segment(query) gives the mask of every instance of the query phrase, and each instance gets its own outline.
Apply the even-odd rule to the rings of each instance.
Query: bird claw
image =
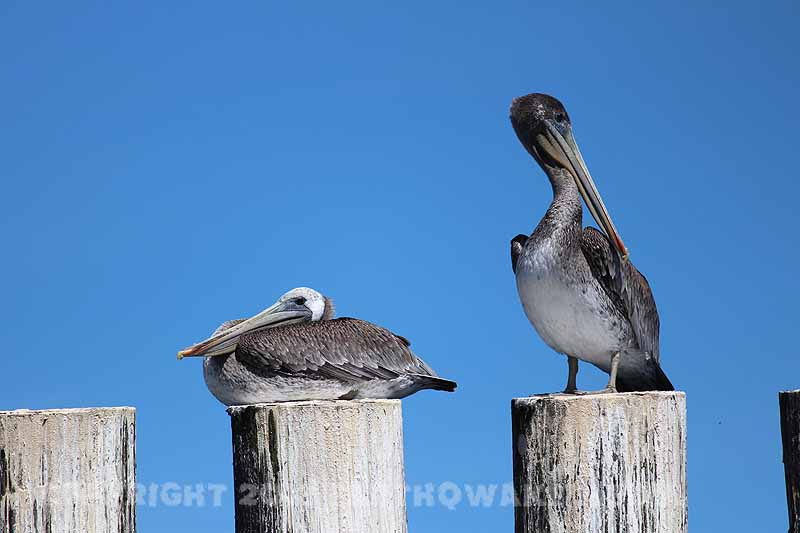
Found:
[[[583,392],[583,394],[590,395],[610,394],[614,394],[618,392],[616,388],[612,387],[605,387],[604,389],[593,391],[589,391]]]
[[[578,396],[582,395],[587,394],[587,392],[575,389],[576,390],[566,390],[558,392],[553,392],[544,394],[540,393],[534,393],[529,395],[529,397],[550,396],[555,397]]]

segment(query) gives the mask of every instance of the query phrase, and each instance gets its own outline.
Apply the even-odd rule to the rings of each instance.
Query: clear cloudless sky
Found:
[[[232,484],[229,416],[203,385],[200,359],[175,360],[175,351],[208,335],[222,320],[255,314],[293,286],[311,286],[334,298],[340,315],[369,319],[411,339],[413,346],[439,373],[460,383],[456,395],[425,391],[403,401],[407,484],[460,487],[511,482],[510,398],[564,388],[567,363],[539,340],[519,305],[508,253],[510,237],[532,231],[552,198],[546,176],[520,146],[507,119],[511,98],[531,92],[549,92],[566,103],[580,147],[637,267],[649,278],[661,313],[661,363],[676,386],[687,392],[690,520],[693,531],[782,531],[787,527],[777,404],[777,391],[800,387],[797,347],[797,166],[800,9],[797,2],[421,2],[262,2],[1,2],[0,6],[0,173],[1,299],[0,409],[132,405],[138,408],[138,480],[143,484]],[[411,532],[512,531],[514,510],[509,505],[443,505],[435,492],[433,506],[408,504]],[[233,531],[233,495],[229,490],[220,505],[168,505],[159,498],[138,508],[141,531]],[[584,365],[578,380],[583,389],[601,387],[606,375]]]

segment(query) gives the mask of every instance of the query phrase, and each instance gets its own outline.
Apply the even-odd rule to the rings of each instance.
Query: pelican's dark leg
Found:
[[[617,353],[612,356],[611,361],[610,377],[607,386],[603,389],[597,391],[593,391],[586,394],[594,394],[617,393],[616,383],[618,370],[620,359],[620,353]]]
[[[577,389],[576,378],[578,373],[579,367],[579,363],[577,357],[567,356],[568,362],[569,373],[568,374],[568,381],[564,393],[569,394],[575,394],[579,391]]]
[[[620,353],[617,353],[612,356],[611,365],[611,369],[609,381],[606,388],[607,391],[617,393],[616,385],[616,381],[620,359]]]

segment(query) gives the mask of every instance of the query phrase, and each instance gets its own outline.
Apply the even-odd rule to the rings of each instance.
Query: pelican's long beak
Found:
[[[572,175],[589,210],[594,218],[610,239],[620,254],[623,261],[628,259],[629,253],[613,223],[601,197],[587,168],[579,149],[570,131],[563,136],[551,121],[545,121],[546,127],[545,133],[537,135],[537,139],[542,149],[547,150],[548,154],[566,168]]]
[[[312,316],[311,311],[306,307],[290,301],[279,302],[252,317],[199,343],[178,352],[178,359],[191,356],[202,356],[206,357],[229,354],[235,352],[239,337],[246,333],[261,329],[310,320]]]

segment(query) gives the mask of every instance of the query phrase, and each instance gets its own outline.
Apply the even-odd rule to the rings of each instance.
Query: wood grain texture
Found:
[[[515,529],[516,533],[685,533],[687,529],[686,440],[685,394],[679,391],[576,396],[572,395],[549,395],[512,400],[512,414],[514,481],[516,494]]]
[[[343,532],[352,533],[407,533],[403,462],[402,417],[400,400],[356,400],[352,401],[311,401],[265,404],[230,408],[233,438],[234,484],[236,488],[236,533],[288,532],[321,533]]]
[[[783,452],[789,524],[788,533],[800,533],[800,390],[779,393],[779,398]]]
[[[122,407],[28,411],[0,411],[0,533],[111,533],[133,533],[135,529],[136,488],[135,483],[135,408]]]

